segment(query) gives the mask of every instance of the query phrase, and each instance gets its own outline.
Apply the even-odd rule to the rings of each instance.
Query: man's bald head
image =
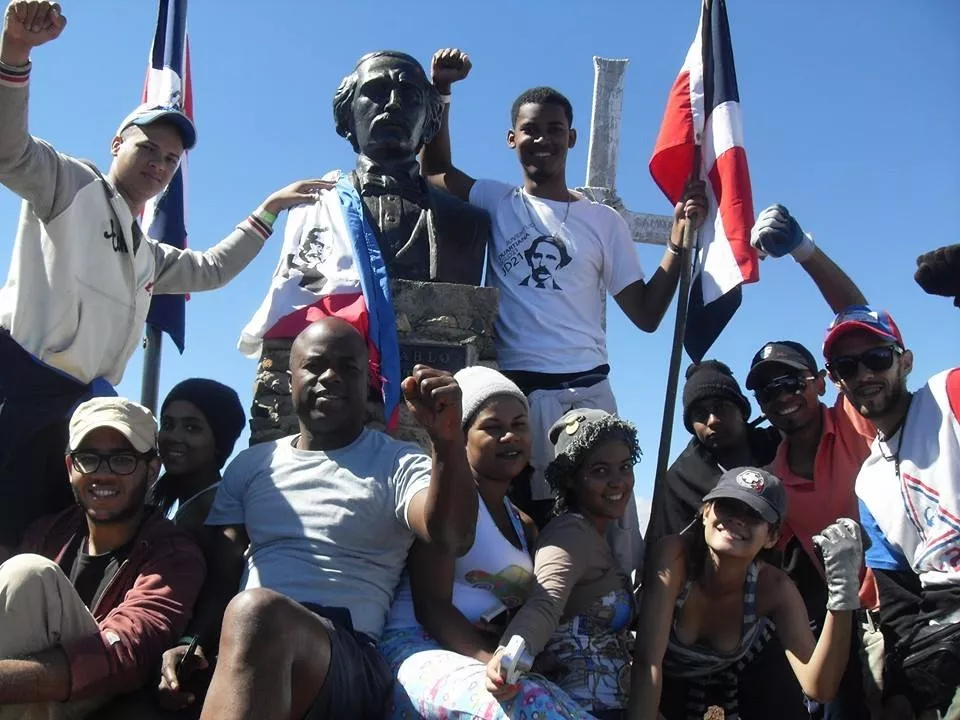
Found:
[[[348,349],[357,354],[363,356],[364,364],[368,363],[368,350],[366,342],[361,333],[350,323],[340,317],[326,317],[310,324],[296,337],[291,348],[291,365],[294,354],[303,352],[304,348],[309,348],[319,343],[331,343],[342,344],[344,349]]]
[[[369,382],[368,350],[364,337],[354,326],[342,319],[330,317],[314,322],[298,335],[291,348],[290,367],[293,405],[300,421],[302,435],[320,439],[320,447],[339,447],[352,441],[361,432],[365,416]],[[324,442],[324,438],[332,438],[332,444]]]

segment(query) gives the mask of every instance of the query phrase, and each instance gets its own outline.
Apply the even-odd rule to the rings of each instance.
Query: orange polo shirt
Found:
[[[841,393],[833,407],[821,406],[823,427],[814,463],[814,477],[812,481],[791,473],[788,462],[789,438],[785,438],[778,448],[776,456],[767,469],[781,480],[787,493],[787,515],[782,525],[779,546],[782,550],[792,537],[797,537],[817,568],[822,572],[821,563],[813,546],[812,537],[841,516],[859,520],[858,503],[855,491],[855,482],[863,461],[868,457],[871,444],[876,435],[875,425],[863,418]]]

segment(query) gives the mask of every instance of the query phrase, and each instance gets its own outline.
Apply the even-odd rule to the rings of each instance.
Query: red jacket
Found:
[[[92,612],[99,626],[99,634],[77,640],[63,646],[71,668],[71,700],[123,693],[140,688],[147,682],[165,650],[172,646],[185,630],[206,574],[206,564],[202,553],[191,536],[155,512],[149,512],[134,541],[134,547]],[[39,554],[58,563],[75,535],[88,531],[83,510],[76,507],[36,520],[27,531],[18,552]]]

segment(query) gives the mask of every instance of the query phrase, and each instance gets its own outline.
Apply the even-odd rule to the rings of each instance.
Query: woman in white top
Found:
[[[196,535],[202,528],[221,478],[221,469],[231,454],[245,423],[245,415],[237,393],[230,387],[211,379],[191,378],[176,385],[165,398],[161,407],[158,446],[165,472],[152,487],[152,501],[167,517]]]
[[[513,611],[525,601],[533,581],[532,547],[536,532],[535,524],[506,499],[511,482],[527,470],[531,444],[528,400],[514,383],[495,370],[475,365],[455,374],[463,395],[463,422],[467,443],[467,455],[481,498],[474,544],[465,555],[457,559],[418,542],[411,549],[407,570],[398,590],[379,647],[396,676],[390,719],[468,717],[483,720],[529,717],[590,718],[571,698],[550,682],[533,675],[524,676],[518,695],[509,702],[499,702],[484,689],[485,665],[497,649],[499,637]]]

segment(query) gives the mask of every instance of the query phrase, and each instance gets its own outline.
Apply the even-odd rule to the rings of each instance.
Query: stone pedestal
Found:
[[[496,367],[493,326],[498,307],[497,289],[460,285],[395,280],[391,283],[400,347],[402,377],[406,377],[417,363],[453,372],[471,365],[480,364]],[[265,340],[255,379],[253,405],[251,411],[251,445],[298,433],[298,421],[292,407],[289,368],[291,340]],[[392,434],[400,439],[413,441],[429,449],[429,439],[401,403],[398,426]],[[385,427],[382,403],[375,398],[368,403],[368,426],[381,429]]]

